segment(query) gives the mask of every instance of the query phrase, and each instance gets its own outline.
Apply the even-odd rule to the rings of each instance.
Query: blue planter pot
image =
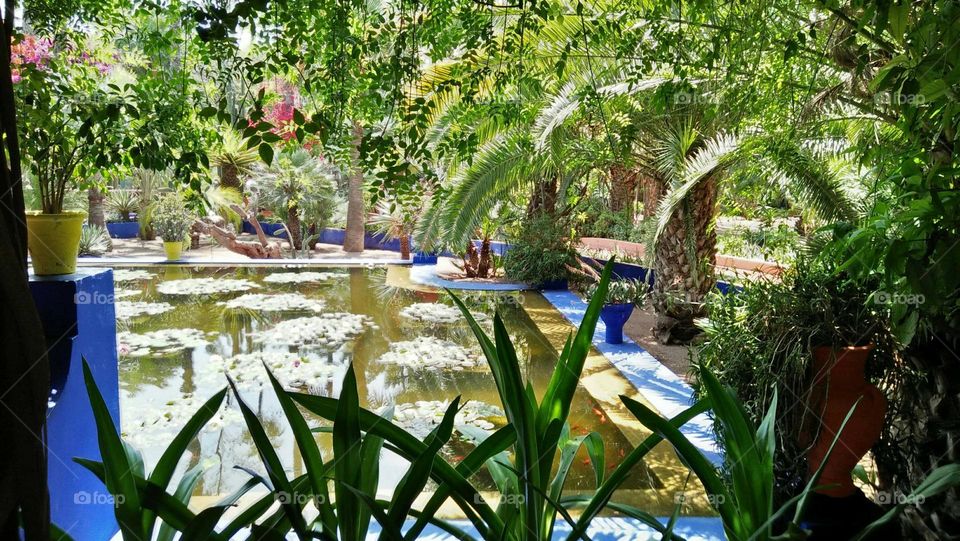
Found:
[[[138,238],[139,234],[139,225],[138,221],[133,221],[129,222],[106,222],[106,228],[111,238],[122,239]]]
[[[606,326],[605,337],[605,341],[610,344],[623,344],[623,327],[634,309],[634,303],[624,303],[622,304],[606,304],[601,308],[600,317]]]
[[[438,255],[418,252],[413,254],[412,260],[412,264],[417,265],[430,265],[437,264],[438,260]]]

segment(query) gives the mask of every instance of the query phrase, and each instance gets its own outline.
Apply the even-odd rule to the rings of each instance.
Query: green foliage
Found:
[[[796,229],[783,222],[771,227],[761,227],[757,229],[746,227],[736,227],[718,232],[717,239],[717,252],[725,255],[756,259],[762,259],[786,264],[790,264],[802,249],[801,238]]]
[[[187,209],[181,195],[176,192],[170,192],[159,197],[152,210],[152,218],[151,223],[156,234],[166,242],[184,241],[193,222],[193,217]]]
[[[789,501],[777,502],[774,496],[774,468],[777,445],[776,419],[778,415],[776,392],[758,425],[744,412],[733,389],[723,386],[708,368],[699,372],[706,399],[711,404],[721,444],[725,454],[726,479],[678,429],[646,406],[625,396],[620,396],[627,407],[644,425],[670,442],[684,463],[688,465],[706,489],[708,499],[721,517],[728,539],[741,541],[754,540],[800,540],[809,538],[809,533],[801,527],[808,500],[818,482],[827,458]],[[960,484],[960,465],[953,464],[933,470],[917,488],[887,514],[868,526],[856,539],[860,540],[867,534],[892,519],[921,495],[941,493]],[[856,403],[845,418],[826,455],[830,457],[855,409]],[[777,521],[791,516],[783,532],[773,530]]]
[[[114,188],[109,191],[107,197],[107,208],[119,221],[124,222],[132,221],[131,215],[136,213],[141,205],[138,194],[132,190],[120,189]]]
[[[333,214],[335,189],[330,175],[322,161],[303,149],[280,152],[271,166],[262,168],[258,173],[257,177],[248,183],[248,189],[256,199],[259,205],[270,210],[283,221],[287,221],[288,212],[292,209],[297,213],[304,224],[324,227]]]
[[[79,256],[98,256],[110,250],[111,242],[109,234],[103,226],[84,224],[81,231],[79,247]]]
[[[576,258],[575,241],[569,228],[564,225],[564,221],[547,215],[540,215],[524,224],[518,236],[510,242],[510,247],[503,259],[503,268],[508,279],[539,285],[545,282],[565,279],[568,274],[567,265],[573,265]]]
[[[605,303],[612,304],[626,304],[631,303],[637,305],[642,305],[648,289],[648,285],[641,281],[634,279],[620,279],[610,282],[605,300]],[[592,298],[598,288],[599,284],[591,284],[587,290],[587,296]]]
[[[894,342],[888,330],[886,306],[871,300],[871,286],[850,278],[827,262],[808,263],[801,259],[796,266],[779,279],[744,281],[741,290],[724,295],[717,292],[708,298],[709,319],[699,323],[706,333],[705,341],[697,348],[692,367],[698,377],[707,371],[735,390],[748,417],[756,424],[762,420],[777,396],[794,401],[807,396],[808,374],[813,348],[824,345],[837,347],[873,343],[877,345],[868,364],[868,375],[877,379],[894,369]],[[784,408],[777,413],[776,425],[778,434],[775,474],[778,501],[782,502],[797,493],[806,473],[805,456],[801,434],[804,412],[801,408]]]
[[[634,218],[626,212],[610,212],[608,201],[595,197],[590,197],[578,207],[575,217],[578,236],[583,237],[589,237],[608,238],[632,242],[642,243],[647,240],[648,232],[646,222],[634,223]]]

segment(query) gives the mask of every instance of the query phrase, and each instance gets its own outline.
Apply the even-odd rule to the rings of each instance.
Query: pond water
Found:
[[[115,270],[120,362],[122,436],[141,451],[150,469],[174,435],[203,402],[226,385],[225,371],[235,380],[245,401],[256,411],[290,475],[304,473],[292,435],[267,380],[261,361],[265,361],[287,388],[332,397],[339,395],[344,368],[352,362],[356,371],[361,402],[366,408],[379,411],[393,406],[394,421],[421,438],[431,430],[451,400],[460,394],[467,405],[457,418],[458,431],[443,452],[454,463],[473,447],[470,435],[479,430],[489,432],[505,424],[494,381],[467,325],[444,292],[407,290],[386,285],[386,268],[199,268],[166,266]],[[250,477],[233,466],[263,470],[232,395],[223,410],[207,425],[181,465],[182,470],[200,463],[206,468],[196,495],[226,495]],[[525,297],[536,293],[472,293],[464,299],[488,329],[495,309],[499,309],[523,361],[523,374],[540,394],[544,390],[556,363],[556,353],[522,308]],[[585,390],[579,389],[569,420],[573,435],[597,430],[605,441],[607,468],[615,466],[632,447]],[[381,490],[389,491],[405,473],[406,462],[385,450],[381,460]],[[571,490],[594,488],[593,475],[582,449],[567,484]],[[625,485],[626,489],[648,489],[653,478],[638,471]],[[329,435],[317,434],[325,461],[333,458]],[[479,482],[492,489],[492,481],[481,472]],[[319,419],[307,418],[315,425],[325,424]]]

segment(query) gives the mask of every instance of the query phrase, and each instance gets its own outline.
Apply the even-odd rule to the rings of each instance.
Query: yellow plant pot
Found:
[[[167,258],[168,261],[176,261],[180,259],[183,248],[183,243],[179,241],[175,241],[171,242],[164,241],[163,243]]]
[[[28,248],[31,256],[34,275],[42,276],[70,274],[75,273],[82,226],[87,213],[80,211],[67,211],[57,214],[44,214],[37,211],[28,211],[26,215],[28,234]]]

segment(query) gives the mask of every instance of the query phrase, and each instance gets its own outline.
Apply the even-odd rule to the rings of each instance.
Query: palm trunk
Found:
[[[478,261],[478,277],[483,278],[488,278],[490,273],[492,260],[490,240],[488,237],[484,237],[482,241]]]
[[[656,212],[662,195],[665,190],[661,180],[652,176],[645,176],[641,178],[641,183],[643,206],[643,219],[651,218]]]
[[[898,494],[909,494],[934,468],[960,461],[957,445],[960,440],[960,380],[956,377],[957,367],[956,351],[960,351],[960,330],[942,324],[938,329],[911,345],[904,353],[904,359],[917,375],[904,381],[893,381],[891,388],[892,398],[885,430],[880,443],[873,450],[877,463],[881,489]],[[902,523],[907,527],[907,539],[960,539],[960,491],[952,489],[934,499],[928,498],[921,508],[906,506]]]
[[[399,237],[400,250],[402,259],[410,259],[411,255],[410,240],[410,236],[405,234],[404,234]]]
[[[105,196],[98,188],[92,187],[88,189],[88,216],[87,220],[89,225],[96,226],[105,227],[105,215],[104,206]]]
[[[617,165],[610,168],[610,198],[609,202],[610,212],[617,213],[623,212],[632,218],[634,211],[634,205],[636,197],[637,173],[621,165]]]
[[[532,218],[542,213],[553,215],[555,213],[558,187],[558,182],[556,178],[552,178],[547,180],[534,183],[533,190],[527,208],[527,214],[528,218]]]
[[[288,206],[287,213],[287,218],[285,223],[291,247],[296,250],[302,249],[302,236],[301,221],[299,215],[299,208],[296,204],[292,206]]]
[[[353,128],[352,171],[349,179],[346,227],[343,249],[346,252],[362,252],[364,248],[365,221],[364,210],[363,187],[364,180],[360,162],[360,147],[363,136],[363,127],[357,122],[353,122]]]
[[[716,199],[716,188],[714,179],[708,179],[692,192],[685,203],[671,218],[655,249],[653,299],[656,316],[654,333],[662,343],[684,343],[693,338],[699,331],[694,323],[695,319],[704,316],[704,300],[715,284],[714,270],[716,251],[716,235],[713,229],[713,222]]]
[[[239,174],[239,170],[235,164],[231,163],[221,163],[219,166],[219,175],[220,179],[219,183],[221,187],[232,188],[242,192]]]

